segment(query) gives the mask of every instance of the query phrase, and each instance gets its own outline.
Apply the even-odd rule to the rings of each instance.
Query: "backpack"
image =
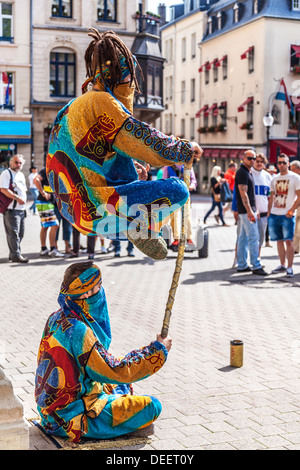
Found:
[[[232,202],[232,194],[230,190],[229,186],[227,182],[223,182],[221,188],[221,202],[224,203],[228,202]]]
[[[4,214],[6,212],[7,208],[11,203],[12,202],[12,198],[7,197],[4,193],[3,194],[0,188],[0,213]],[[13,174],[12,173],[10,169],[8,169],[8,170],[10,174],[10,180],[9,189],[14,192]],[[18,201],[14,200],[13,210],[16,206],[17,202]]]

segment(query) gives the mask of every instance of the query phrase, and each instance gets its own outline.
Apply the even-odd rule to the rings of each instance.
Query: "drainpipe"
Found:
[[[31,124],[31,167],[34,163],[34,121],[32,103],[33,105],[33,0],[30,0],[30,102]]]

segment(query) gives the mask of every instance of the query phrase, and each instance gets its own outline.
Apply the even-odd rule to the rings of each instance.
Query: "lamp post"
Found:
[[[270,144],[270,129],[272,126],[274,122],[274,119],[271,113],[269,111],[263,118],[263,123],[266,129],[267,133],[267,154],[266,156],[269,163]]]

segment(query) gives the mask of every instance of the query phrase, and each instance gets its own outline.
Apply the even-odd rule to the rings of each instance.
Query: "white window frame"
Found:
[[[0,37],[3,38],[3,19],[10,19],[11,21],[11,34],[9,38],[9,39],[13,38],[13,11],[11,15],[2,14],[2,4],[6,3],[10,3],[8,2],[0,2]],[[12,7],[13,9],[13,4]]]
[[[292,9],[295,11],[300,11],[300,0],[293,0],[292,5]]]
[[[14,112],[15,103],[14,94],[14,85],[15,75],[13,72],[1,71],[0,72],[0,112],[1,114]],[[9,86],[11,98],[11,104],[7,106],[11,106],[11,110],[9,107],[4,107],[6,106],[5,101],[6,92],[8,84],[4,83],[2,79],[2,74],[4,73],[9,74],[12,76],[12,80]]]

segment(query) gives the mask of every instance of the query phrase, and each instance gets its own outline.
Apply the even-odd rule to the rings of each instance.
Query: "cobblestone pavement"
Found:
[[[161,400],[164,409],[156,423],[150,442],[138,448],[143,450],[246,449],[300,449],[300,380],[299,376],[300,348],[299,317],[300,255],[296,255],[294,265],[295,277],[291,280],[276,274],[261,278],[250,273],[238,274],[232,267],[236,234],[232,215],[227,215],[230,227],[218,227],[213,216],[208,219],[209,241],[209,257],[198,259],[197,252],[186,254],[174,305],[169,332],[173,339],[173,346],[166,364],[157,375],[134,385],[135,393],[153,394]],[[2,220],[0,222],[1,316],[0,345],[0,365],[12,383],[16,394],[24,405],[25,418],[29,421],[38,417],[34,400],[34,381],[37,351],[42,331],[48,315],[58,308],[57,297],[64,270],[74,260],[39,258],[39,217],[28,214],[22,252],[31,259],[27,266],[8,262],[8,254]],[[164,312],[175,264],[176,254],[170,252],[166,261],[154,262],[135,250],[135,258],[126,257],[126,243],[122,242],[121,258],[114,258],[113,254],[96,254],[96,262],[101,266],[110,312],[113,337],[111,352],[117,355],[125,354],[135,348],[149,343],[161,329]],[[240,368],[230,368],[230,342],[233,338],[244,341],[244,365]],[[32,449],[55,449],[51,442],[42,436],[37,427],[30,425],[30,445]],[[276,246],[262,249],[262,260],[268,273],[278,265]],[[192,208],[202,215],[209,206],[209,200],[195,196]],[[59,246],[63,250],[63,243],[60,239]]]

